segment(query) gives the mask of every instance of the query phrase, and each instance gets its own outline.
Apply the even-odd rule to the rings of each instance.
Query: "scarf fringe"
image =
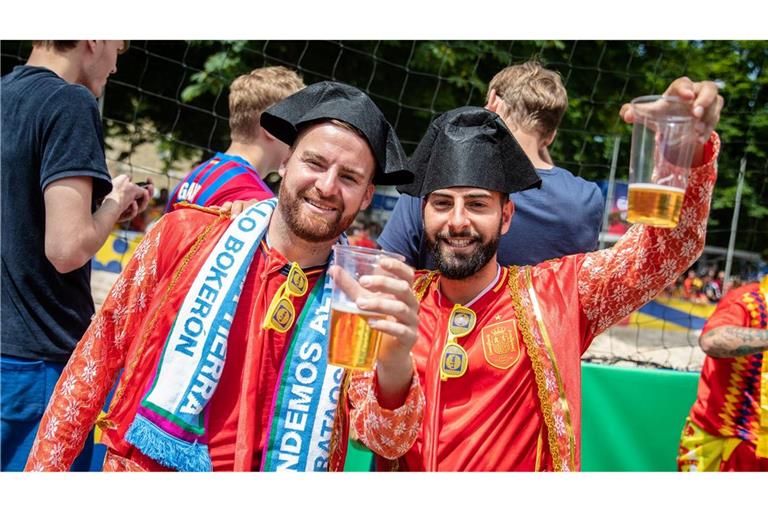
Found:
[[[147,456],[165,466],[179,471],[200,472],[212,472],[212,464],[208,451],[207,445],[196,442],[190,443],[171,436],[156,425],[138,414],[126,433],[125,439]]]

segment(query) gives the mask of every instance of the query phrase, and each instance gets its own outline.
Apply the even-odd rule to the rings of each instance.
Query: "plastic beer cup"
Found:
[[[332,284],[331,305],[331,322],[328,357],[330,364],[356,370],[372,370],[375,362],[382,333],[369,326],[368,319],[376,315],[360,310],[354,302],[361,295],[375,295],[357,284],[363,275],[388,275],[380,266],[381,259],[386,257],[405,261],[401,255],[379,250],[345,245],[334,245],[334,264],[340,267],[345,286],[335,280]]]
[[[631,104],[635,118],[631,146],[627,221],[672,229],[677,225],[690,170],[695,145],[694,122],[691,103],[674,96],[644,96],[632,100]]]

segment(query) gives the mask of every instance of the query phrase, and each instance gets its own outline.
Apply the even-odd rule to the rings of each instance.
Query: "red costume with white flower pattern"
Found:
[[[125,440],[125,435],[152,378],[168,334],[180,305],[207,256],[233,220],[213,209],[179,208],[165,216],[145,237],[114,286],[65,368],[47,408],[26,466],[27,470],[58,471],[67,470],[81,449],[88,433],[94,424],[119,371],[123,371],[108,413],[99,421],[108,450],[104,465],[105,470],[134,471],[161,471],[167,469],[140,452]],[[267,248],[262,241],[244,283],[242,295],[233,321],[222,378],[212,398],[208,428],[210,453],[214,470],[250,471],[259,468],[275,386],[292,330],[283,334],[262,328],[265,312],[272,298],[287,277],[280,270],[288,263],[278,251]],[[423,409],[423,397],[417,381],[413,380],[405,405],[393,411],[381,408],[377,403],[374,372],[358,373],[350,379],[348,399],[349,418],[361,441],[386,457],[395,458],[405,452],[415,437]],[[348,429],[344,415],[333,427],[339,430],[331,441],[329,468],[337,470],[343,468]],[[306,271],[310,288],[325,268]],[[306,301],[306,296],[293,300],[298,315]]]

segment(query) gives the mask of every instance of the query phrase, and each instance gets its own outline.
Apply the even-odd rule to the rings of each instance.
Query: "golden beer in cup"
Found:
[[[351,310],[331,308],[331,333],[329,343],[329,363],[355,370],[369,370],[373,368],[382,334],[381,332],[371,328],[368,323],[369,318],[381,316],[366,314],[358,309]]]
[[[643,183],[639,184],[630,184],[628,188],[628,204],[627,221],[633,223],[641,223],[658,227],[673,228],[678,223],[684,195],[684,189]]]
[[[355,300],[362,296],[370,296],[375,294],[359,285],[360,278],[366,275],[384,275],[388,274],[380,267],[380,260],[386,257],[405,261],[403,256],[375,249],[344,245],[335,245],[333,264],[340,267],[339,280],[332,283],[331,302],[331,319],[328,354],[329,364],[355,370],[369,370],[373,369],[382,335],[380,331],[371,328],[368,322],[370,318],[384,318],[380,315],[372,314],[357,307]]]
[[[657,227],[674,228],[678,222],[695,146],[694,121],[691,103],[672,96],[644,96],[631,101],[635,117],[631,146],[627,221],[634,223],[641,223]]]

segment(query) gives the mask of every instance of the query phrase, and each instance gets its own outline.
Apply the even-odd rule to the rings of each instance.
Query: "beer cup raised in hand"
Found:
[[[367,275],[387,274],[379,265],[380,260],[385,257],[394,258],[404,262],[403,256],[383,251],[353,246],[335,245],[333,264],[340,267],[339,277],[332,282],[331,319],[328,359],[330,364],[356,370],[372,370],[375,362],[382,333],[370,327],[367,320],[375,316],[357,307],[355,301],[358,297],[373,294],[359,284],[360,277]]]
[[[691,103],[673,96],[644,96],[631,101],[635,117],[631,146],[628,207],[628,221],[660,227],[673,228],[678,222],[695,146],[694,121]]]

